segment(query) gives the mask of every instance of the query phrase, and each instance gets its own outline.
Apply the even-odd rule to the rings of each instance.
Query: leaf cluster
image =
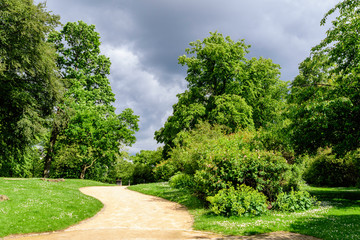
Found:
[[[233,186],[228,189],[223,189],[218,192],[215,196],[211,196],[206,199],[211,203],[210,210],[216,214],[228,217],[233,216],[258,216],[265,213],[267,210],[267,199],[265,195],[243,184],[235,189]]]
[[[4,0],[0,2],[0,140],[0,155],[10,157],[21,158],[26,148],[35,141],[44,133],[46,123],[45,119],[50,115],[56,102],[60,99],[62,92],[62,85],[56,70],[55,57],[53,48],[45,41],[48,35],[59,23],[59,16],[47,12],[43,3],[37,5],[31,0]]]

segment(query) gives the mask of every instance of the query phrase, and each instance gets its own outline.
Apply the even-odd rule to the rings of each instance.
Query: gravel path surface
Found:
[[[104,204],[104,208],[94,217],[84,221],[65,230],[48,233],[23,235],[8,237],[4,239],[31,240],[107,240],[130,239],[243,239],[256,240],[254,239],[286,240],[290,239],[299,240],[315,240],[315,238],[292,233],[280,232],[248,237],[226,237],[209,233],[201,232],[192,230],[193,219],[186,209],[180,205],[163,199],[138,193],[128,190],[124,187],[89,187],[80,189],[83,193],[94,197],[100,200]]]

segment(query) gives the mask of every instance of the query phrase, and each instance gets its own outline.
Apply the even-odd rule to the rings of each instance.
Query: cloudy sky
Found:
[[[136,115],[140,115],[140,131],[136,134],[137,142],[129,150],[131,154],[144,150],[154,150],[159,146],[154,139],[154,132],[162,127],[168,116],[172,114],[172,105],[177,102],[176,94],[183,92],[186,88],[186,68],[177,63],[178,56],[183,55],[189,43],[209,36],[209,32],[217,31],[225,36],[229,36],[234,40],[245,39],[246,44],[252,45],[248,57],[261,57],[270,58],[282,68],[281,80],[290,81],[298,74],[298,64],[308,56],[310,49],[324,38],[327,27],[320,27],[320,21],[326,12],[340,0],[156,0],[47,0],[47,9],[61,16],[61,23],[73,22],[81,20],[89,24],[94,24],[101,37],[102,47],[102,53],[111,59],[112,64],[111,73],[109,77],[113,91],[116,95],[115,106],[119,112],[126,108],[132,108]]]

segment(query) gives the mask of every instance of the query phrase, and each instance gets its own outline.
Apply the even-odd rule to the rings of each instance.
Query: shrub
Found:
[[[244,184],[253,188],[260,192],[264,193],[271,201],[275,198],[277,194],[283,191],[283,187],[288,184],[286,181],[286,174],[290,169],[284,158],[278,154],[262,150],[239,149],[239,137],[224,139],[225,143],[218,142],[217,149],[214,145],[214,150],[208,154],[206,159],[202,163],[198,171],[194,174],[195,187],[194,191],[201,197],[211,196],[215,194],[221,189]]]
[[[173,163],[172,161],[166,160],[161,162],[160,162],[153,170],[155,178],[158,180],[167,181],[176,173],[178,169],[177,168]]]
[[[273,207],[275,209],[281,211],[288,212],[292,212],[300,210],[301,211],[307,210],[314,206],[316,202],[316,198],[311,196],[309,192],[303,191],[291,191],[288,193],[280,193],[277,197],[277,199]]]
[[[186,189],[190,189],[192,188],[194,184],[193,183],[193,179],[190,175],[182,173],[178,173],[176,174],[170,178],[169,183],[169,184],[171,187],[180,189],[182,188]]]
[[[308,165],[305,171],[303,176],[305,181],[309,184],[317,186],[343,187],[356,186],[359,182],[360,179],[359,174],[359,167],[360,163],[359,158],[359,151],[351,152],[342,158],[340,158],[333,154],[331,148],[325,149],[320,149],[315,157],[309,160]]]
[[[202,123],[197,129],[182,133],[177,136],[175,140],[176,146],[170,154],[171,157],[157,166],[155,170],[157,174],[161,174],[171,176],[177,172],[181,172],[192,176],[194,182],[190,190],[201,199],[205,200],[207,196],[213,196],[218,193],[221,189],[233,187],[244,184],[251,187],[260,192],[264,193],[271,201],[275,200],[277,194],[292,187],[296,189],[301,176],[294,171],[291,173],[292,169],[280,152],[267,151],[257,136],[257,132],[250,130],[244,130],[235,134],[227,135],[224,134],[224,129],[219,126],[211,126],[207,123]]]
[[[257,191],[252,188],[245,185],[241,185],[238,189],[234,189],[234,186],[227,189],[220,190],[215,196],[211,196],[206,199],[211,203],[211,211],[218,215],[228,216],[257,216],[262,214],[266,212],[267,208],[266,200],[267,200],[265,195]]]

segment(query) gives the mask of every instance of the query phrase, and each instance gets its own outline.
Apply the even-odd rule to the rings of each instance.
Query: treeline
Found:
[[[125,184],[159,181],[169,181],[174,186],[187,188],[202,199],[214,196],[224,189],[251,191],[243,185],[263,194],[269,201],[275,201],[280,194],[298,190],[304,179],[309,184],[332,186],[360,186],[360,122],[359,69],[360,50],[356,47],[360,44],[358,11],[360,4],[356,1],[345,0],[338,4],[326,14],[320,24],[324,25],[331,14],[338,13],[324,40],[311,49],[309,57],[299,64],[299,75],[291,82],[280,81],[280,66],[265,58],[246,58],[251,48],[243,40],[235,41],[215,31],[205,38],[191,43],[185,55],[178,57],[179,64],[187,68],[188,89],[179,95],[172,114],[161,129],[155,132],[155,139],[164,146],[154,151],[142,151],[135,156],[129,156],[123,149],[135,142],[134,132],[138,130],[138,118],[131,109],[126,109],[117,115],[112,104],[115,100],[107,77],[110,73],[110,60],[99,52],[100,38],[94,26],[81,22],[65,24],[59,32],[54,30],[59,24],[59,17],[46,12],[44,4],[34,5],[32,0],[3,0],[0,4],[0,85],[0,176],[87,178],[112,182],[121,178]]]
[[[155,135],[157,141],[164,144],[163,161],[154,168],[153,172],[157,180],[170,180],[173,185],[188,188],[202,198],[213,196],[221,190],[235,188],[244,184],[262,193],[270,200],[275,200],[280,193],[298,189],[303,182],[320,186],[360,186],[360,97],[359,66],[360,52],[358,48],[359,42],[359,12],[360,2],[344,0],[338,4],[326,14],[320,24],[325,25],[327,18],[335,12],[339,14],[332,23],[325,39],[311,49],[310,54],[299,66],[299,75],[291,82],[280,81],[280,67],[269,59],[259,58],[245,58],[250,49],[244,40],[236,41],[217,32],[211,33],[209,37],[191,43],[185,55],[179,57],[179,64],[187,67],[188,90],[178,95],[178,101],[173,107],[173,113]]]
[[[131,109],[126,109],[117,114],[113,105],[115,99],[107,77],[110,72],[110,59],[100,53],[100,38],[93,25],[88,25],[82,21],[65,24],[59,32],[54,30],[60,24],[59,17],[47,11],[43,2],[35,6],[33,0],[1,0],[0,5],[0,158],[0,176],[19,177],[45,177],[88,178],[106,181],[116,181],[111,174],[126,154],[121,149],[134,143],[136,139],[134,135],[138,128],[138,118]]]
[[[159,181],[167,179],[172,187],[186,189],[199,198],[209,203],[213,213],[227,216],[258,215],[265,213],[269,209],[284,211],[306,210],[312,207],[317,201],[306,192],[302,191],[301,186],[305,183],[321,186],[360,186],[360,70],[359,66],[360,22],[359,13],[360,5],[358,1],[345,0],[338,4],[326,14],[320,24],[325,25],[329,16],[335,12],[340,13],[333,21],[325,39],[311,49],[310,56],[299,65],[299,75],[291,82],[281,82],[279,67],[269,59],[259,58],[245,58],[250,49],[243,40],[235,41],[216,32],[201,41],[192,42],[184,55],[179,57],[179,64],[187,67],[188,90],[178,96],[178,101],[173,107],[173,113],[155,135],[157,141],[164,144],[162,161],[153,170],[154,177]]]

